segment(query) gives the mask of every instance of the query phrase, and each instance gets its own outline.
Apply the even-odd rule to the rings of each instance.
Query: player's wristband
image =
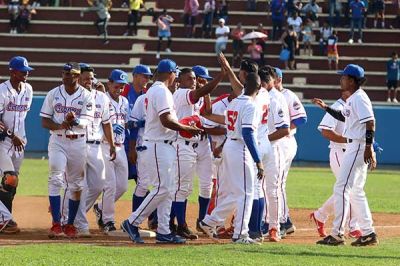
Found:
[[[375,132],[372,130],[366,130],[366,143],[367,145],[371,145],[373,143],[374,135]]]
[[[7,129],[6,132],[7,136],[11,139],[13,139],[15,135],[14,134],[10,129]]]

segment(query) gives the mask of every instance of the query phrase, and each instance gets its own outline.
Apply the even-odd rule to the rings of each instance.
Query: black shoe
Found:
[[[323,245],[335,246],[344,245],[345,243],[343,237],[337,236],[338,237],[334,237],[330,235],[323,239],[316,242],[316,244]]]
[[[351,243],[352,246],[361,246],[378,245],[379,243],[379,241],[377,237],[376,233],[371,233],[371,234],[364,236],[359,237],[357,240]]]
[[[176,235],[180,236],[186,239],[192,240],[196,240],[198,239],[198,235],[194,234],[188,227],[187,224],[183,224],[185,225],[178,225],[176,232]]]
[[[177,225],[174,224],[174,222],[170,222],[169,227],[172,235],[173,233],[175,235],[177,231]]]
[[[104,226],[104,224],[102,220],[102,210],[100,210],[97,203],[95,205],[94,203],[93,210],[96,217],[96,221],[99,228],[100,229],[102,230]]]
[[[103,230],[103,232],[107,234],[107,233],[111,232],[116,231],[116,228],[114,222],[110,221],[111,222],[108,222],[104,225]]]
[[[285,239],[287,234],[286,229],[283,223],[280,224],[280,229],[279,234],[281,239]]]

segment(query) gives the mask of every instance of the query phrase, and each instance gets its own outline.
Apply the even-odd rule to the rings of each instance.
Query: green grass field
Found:
[[[213,245],[170,247],[105,247],[89,245],[69,244],[56,244],[26,245],[6,247],[1,247],[3,260],[4,265],[163,265],[306,265],[400,265],[400,238],[395,238],[390,240],[386,240],[377,247],[369,248],[355,248],[350,246],[336,247],[322,247],[314,245],[274,244],[267,243],[261,246]],[[288,185],[289,204],[293,208],[316,208],[331,194],[334,178],[328,168],[293,168],[289,176]],[[369,174],[366,189],[371,209],[375,212],[400,213],[400,206],[398,202],[400,194],[400,171],[379,170]],[[21,179],[17,195],[47,196],[47,160],[32,160],[28,159],[24,161],[21,173]],[[131,181],[130,190],[124,196],[124,200],[130,200],[134,182]],[[196,196],[192,196],[191,201],[196,202]],[[196,188],[193,195],[197,195]]]

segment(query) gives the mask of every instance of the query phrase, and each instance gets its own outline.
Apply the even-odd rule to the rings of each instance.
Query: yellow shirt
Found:
[[[130,10],[139,10],[141,5],[143,5],[143,0],[131,0],[129,1],[130,3]]]

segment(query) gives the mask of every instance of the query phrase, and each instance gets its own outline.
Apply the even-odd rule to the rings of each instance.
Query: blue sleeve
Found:
[[[253,159],[256,163],[259,163],[261,161],[258,149],[256,143],[254,135],[254,130],[251,128],[243,128],[242,131],[243,138],[247,147],[248,148]]]
[[[291,121],[297,128],[299,126],[306,123],[307,121],[307,117],[301,117],[296,119],[295,119]]]
[[[132,128],[131,130],[130,128],[129,140],[137,140],[137,139],[139,128]]]

